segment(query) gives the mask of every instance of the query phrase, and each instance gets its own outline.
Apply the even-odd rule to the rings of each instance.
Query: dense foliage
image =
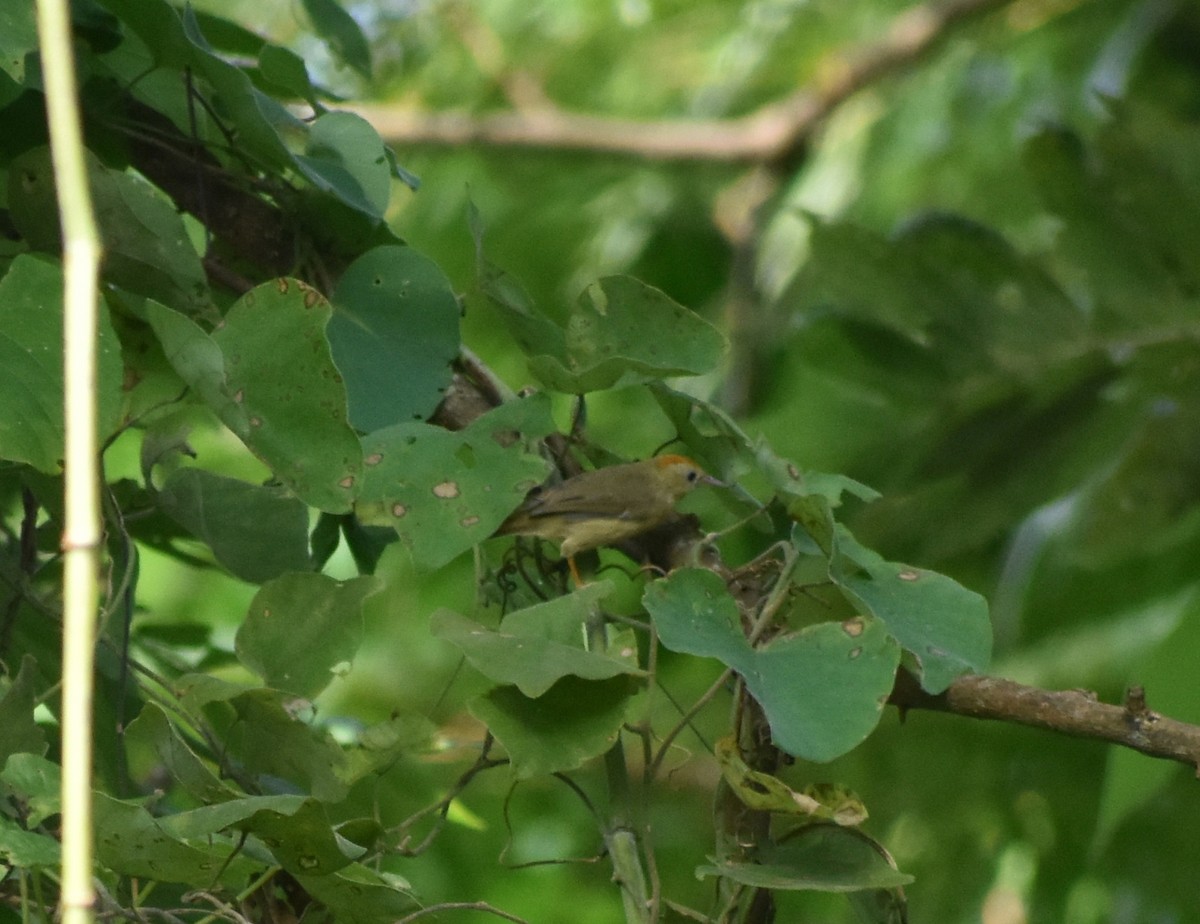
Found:
[[[118,918],[391,922],[442,902],[547,920],[1182,920],[1196,906],[1188,861],[1195,781],[1164,762],[1007,726],[885,707],[899,671],[936,695],[965,673],[990,672],[1042,686],[1091,686],[1116,699],[1130,680],[1145,684],[1152,707],[1186,720],[1196,715],[1191,653],[1196,632],[1200,19],[1187,7],[1160,3],[1000,4],[835,109],[819,135],[781,162],[656,164],[627,156],[490,147],[388,147],[365,119],[336,107],[329,86],[473,114],[546,105],[642,117],[736,117],[869,54],[898,5],[755,3],[438,3],[403,15],[306,0],[302,33],[285,46],[234,22],[273,14],[236,5],[88,0],[73,6],[90,158],[88,168],[106,245],[98,402],[102,434],[106,547],[96,707],[97,877],[101,910]],[[32,5],[0,12],[0,918],[47,914],[57,898],[62,278]],[[581,468],[668,450],[685,452],[731,485],[691,497],[679,518],[624,550],[585,562],[595,578],[573,588],[553,548],[489,537],[528,490]],[[296,10],[258,25],[286,43]]]

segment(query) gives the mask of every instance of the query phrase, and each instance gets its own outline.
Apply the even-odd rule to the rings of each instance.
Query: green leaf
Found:
[[[1192,541],[1200,514],[1200,436],[1192,422],[1200,411],[1200,370],[1195,369],[1193,344],[1182,342],[1143,346],[1131,364],[1124,388],[1127,402],[1134,406],[1164,408],[1164,412],[1137,413],[1122,434],[1121,444],[1105,458],[1103,466],[1076,493],[1065,533],[1077,560],[1103,572],[1136,556],[1159,557]]]
[[[303,0],[303,4],[314,28],[324,41],[334,56],[343,64],[350,67],[365,79],[370,79],[372,70],[370,48],[362,31],[353,17],[334,0]]]
[[[491,535],[504,519],[549,472],[547,461],[512,442],[516,433],[533,440],[553,431],[547,396],[537,395],[501,406],[480,417],[464,431],[453,432],[422,423],[399,424],[373,433],[363,439],[366,474],[356,511],[363,524],[392,526],[410,549],[416,566],[427,569],[438,568]]]
[[[0,767],[4,766],[6,760],[12,755],[28,752],[39,756],[45,754],[48,747],[44,730],[34,721],[34,712],[38,691],[35,684],[36,662],[30,654],[24,654],[17,675],[0,699]]]
[[[661,642],[671,650],[687,654],[716,658],[740,673],[752,664],[755,653],[742,632],[739,610],[720,577],[707,569],[679,569],[666,578],[648,583],[643,596],[643,603],[654,621]]]
[[[537,310],[528,294],[516,279],[487,261],[482,252],[482,222],[474,203],[469,204],[469,218],[476,247],[476,272],[478,289],[499,313],[503,322],[523,352],[530,356],[542,354],[557,356],[566,356],[566,342],[564,330]]]
[[[459,352],[459,305],[445,276],[432,261],[408,247],[388,246],[374,248],[355,260],[342,276],[333,295],[334,312],[328,332],[334,359],[345,380],[352,424],[361,431],[371,432],[390,425],[428,417],[438,407],[452,374],[450,364]]]
[[[562,355],[535,355],[530,357],[530,368],[549,388],[575,394],[653,381],[667,376],[700,375],[716,367],[726,347],[725,337],[712,325],[656,289],[628,276],[611,276],[596,281],[583,292],[568,318]]]
[[[269,811],[282,815],[293,815],[313,800],[297,794],[264,796],[248,796],[242,795],[235,799],[163,816],[158,820],[164,831],[181,840],[203,838],[226,831],[231,828],[245,828],[247,821],[260,812]]]
[[[346,866],[366,853],[365,849],[341,837],[331,826],[325,806],[315,799],[306,799],[295,813],[283,813],[265,809],[255,813],[246,823],[246,828],[254,833],[268,846],[284,868],[290,872],[314,875],[327,875]]]
[[[261,35],[229,19],[201,10],[193,10],[195,21],[204,37],[215,49],[232,56],[255,57],[268,45]]]
[[[198,710],[214,703],[225,703],[247,691],[246,685],[232,682],[210,674],[193,673],[183,675],[173,684],[172,691],[183,703],[187,710]],[[282,695],[276,692],[276,696]]]
[[[894,245],[880,233],[846,222],[829,222],[813,219],[810,240],[811,255],[793,283],[781,298],[782,303],[804,309],[834,311],[840,316],[858,319],[893,330],[912,343],[928,346],[926,328],[937,313],[936,297],[930,288],[928,267],[900,257]]]
[[[105,255],[104,272],[105,279],[128,290],[157,300],[190,316],[199,315],[211,306],[211,299],[201,259],[189,237],[181,215],[164,195],[140,178],[104,168],[98,160],[89,159],[89,171]]]
[[[868,502],[881,496],[876,491],[846,476],[816,472],[804,472],[795,463],[776,454],[763,438],[753,446],[756,471],[765,476],[790,517],[803,528],[817,545],[826,558],[832,560],[837,551],[837,537],[833,509],[842,503],[842,494],[848,493]]]
[[[781,748],[799,757],[819,761],[829,761],[855,747],[875,728],[891,691],[900,658],[900,649],[881,621],[857,616],[839,623],[824,623],[806,628],[796,635],[777,638],[758,650],[750,675],[743,674],[747,687],[766,711],[775,739]]]
[[[338,836],[328,818],[324,805],[317,800],[297,795],[252,796],[175,814],[158,821],[165,832],[182,840],[200,839],[232,828],[256,834],[289,872],[325,875],[346,866],[365,851]]]
[[[201,118],[201,133],[225,140],[221,132],[236,135],[239,153],[267,171],[294,170],[309,179],[318,188],[333,192],[339,201],[357,209],[374,199],[362,195],[360,168],[381,153],[390,174],[390,159],[382,151],[378,136],[357,130],[352,134],[367,146],[350,152],[348,133],[333,132],[341,153],[333,160],[344,160],[348,153],[355,168],[340,174],[329,155],[329,133],[321,132],[315,149],[308,143],[309,127],[271,96],[258,89],[245,71],[221,58],[210,47],[201,28],[201,20],[189,6],[181,14],[161,0],[106,0],[108,6],[142,39],[157,63],[170,70],[190,69],[197,88],[210,102],[210,111],[220,112],[221,126]],[[370,68],[367,47],[354,21],[331,0],[308,0],[306,6],[324,35],[353,66]],[[282,61],[280,52],[267,53],[267,65],[275,77],[285,80],[288,87],[304,86],[293,60]],[[347,182],[348,177],[358,173],[358,180]],[[227,38],[226,29],[216,37]],[[372,206],[373,215],[381,211]],[[375,193],[377,184],[369,187]]]
[[[469,703],[470,712],[484,723],[509,754],[515,776],[522,779],[578,768],[589,760],[607,751],[616,741],[624,722],[629,701],[638,686],[631,678],[620,676],[605,680],[591,681],[569,676],[557,682],[545,695],[531,700],[512,686],[498,687]]]
[[[1189,120],[1176,118],[1155,104],[1134,100],[1114,106],[1116,117],[1105,122],[1097,138],[1097,148],[1103,160],[1108,196],[1120,208],[1122,215],[1136,227],[1143,242],[1153,249],[1162,265],[1183,292],[1193,297],[1200,285],[1200,234],[1192,218],[1200,208],[1196,164],[1200,154],[1200,134]],[[1193,317],[1189,310],[1184,317]]]
[[[829,761],[858,745],[876,725],[892,685],[901,652],[881,621],[862,617],[812,626],[795,634],[778,637],[755,650],[742,633],[738,609],[719,576],[705,569],[682,569],[647,586],[643,602],[654,621],[662,643],[672,650],[717,659],[739,673],[767,716],[777,745],[790,753],[814,761]]]
[[[0,110],[7,108],[10,104],[24,96],[25,92],[22,86],[11,78],[4,70],[0,67]],[[36,124],[27,125],[27,130],[32,133],[37,132]],[[6,249],[18,250],[23,249],[10,243]],[[37,140],[41,140],[40,136],[35,135]]]
[[[318,573],[292,573],[283,575],[264,585],[251,602],[247,616],[237,631],[236,648],[239,659],[273,688],[307,698],[316,697],[333,679],[335,669],[353,660],[362,641],[363,629],[362,605],[365,599],[379,589],[380,583],[374,577],[362,577],[342,582]]]
[[[317,117],[309,126],[303,155],[295,155],[296,164],[316,189],[331,193],[341,201],[378,221],[382,221],[391,193],[392,168],[382,140],[373,127],[362,117],[348,112],[328,112]]]
[[[986,600],[945,575],[883,560],[878,554],[862,546],[843,528],[839,533],[839,548],[846,558],[863,571],[835,567],[832,574],[834,581],[887,626],[887,630],[915,660],[914,671],[919,676],[923,689],[936,694],[946,689],[955,678],[965,673],[984,671],[990,659],[992,635]]]
[[[762,845],[753,862],[729,860],[699,867],[696,872],[698,877],[721,876],[749,886],[778,890],[809,890],[844,893],[880,889],[895,889],[912,882],[914,877],[898,871],[874,841],[860,831],[830,824],[816,824],[802,828],[784,844]]]
[[[257,287],[236,302],[213,337],[225,356],[228,388],[243,414],[229,415],[236,423],[245,418],[246,426],[238,434],[304,501],[320,509],[338,513],[347,510],[361,474],[361,453],[356,436],[347,421],[345,389],[330,356],[325,330],[331,311],[328,302],[313,288],[297,281],[280,279]]]
[[[400,876],[387,872],[378,872],[354,862],[330,875],[322,876],[296,875],[297,880],[305,890],[334,912],[337,920],[353,921],[357,924],[389,924],[413,912],[418,904],[409,892],[410,884]]]
[[[230,417],[242,431],[248,429],[244,412],[234,400],[226,381],[225,362],[220,348],[198,324],[178,312],[149,299],[145,304],[146,317],[161,345],[166,359],[184,382],[208,405],[222,415]],[[237,430],[227,421],[231,429]]]
[[[26,73],[26,56],[36,52],[38,48],[38,39],[35,12],[36,7],[32,4],[14,3],[0,6],[0,69],[19,84],[24,84]]]
[[[46,259],[18,254],[0,282],[0,366],[4,371],[5,386],[0,391],[0,457],[11,461],[25,462],[48,474],[60,473],[64,449],[63,398],[63,320],[62,307],[63,277],[59,265]],[[120,348],[103,302],[100,307],[97,347],[98,381],[95,395],[98,406],[98,432],[103,439],[115,430],[120,412],[122,370]]]
[[[104,249],[104,280],[146,297],[153,298],[189,316],[197,316],[210,305],[209,288],[200,258],[187,233],[181,216],[165,196],[141,178],[108,168],[89,151],[86,164]],[[48,146],[29,150],[14,160],[9,184],[10,206],[14,223],[33,249],[57,254],[61,249],[53,169]]]
[[[818,495],[793,495],[781,494],[788,514],[814,542],[826,560],[832,560],[837,553],[837,530],[830,503],[825,497]]]
[[[220,132],[236,134],[239,153],[263,169],[278,171],[294,169],[303,175],[308,171],[295,152],[304,147],[308,130],[304,122],[290,112],[277,100],[258,89],[244,70],[220,58],[209,45],[201,27],[201,18],[188,6],[181,14],[162,0],[106,0],[106,4],[144,43],[158,64],[170,70],[190,69],[198,90],[208,99],[212,111],[220,112],[221,122],[219,128],[209,119],[200,119],[200,132],[214,141],[227,137]],[[227,30],[222,30],[216,38],[227,38]]]
[[[1148,161],[1147,155],[1115,140],[1124,130],[1118,123],[1107,131],[1108,144],[1126,148],[1119,156],[1119,172],[1126,175],[1119,181],[1111,175],[1111,159],[1097,158],[1094,151],[1087,150],[1079,137],[1059,127],[1046,128],[1027,139],[1021,158],[1047,208],[1064,223],[1056,238],[1058,251],[1083,272],[1097,307],[1098,325],[1144,331],[1147,326],[1182,320],[1193,315],[1179,270],[1193,261],[1193,257],[1180,257],[1195,234],[1190,228],[1168,248],[1162,248],[1160,236],[1173,215],[1186,227],[1187,201],[1193,194],[1166,180]],[[1129,188],[1129,173],[1145,172],[1136,191]],[[1144,206],[1155,210],[1149,222],[1139,213]],[[1165,213],[1157,208],[1165,198],[1170,203]],[[1179,225],[1168,233],[1179,233]]]
[[[124,26],[139,38],[157,63],[181,68],[190,62],[189,40],[184,31],[179,12],[164,0],[104,0],[105,6],[120,19]]]
[[[263,80],[284,95],[290,95],[303,100],[318,113],[323,113],[324,109],[318,97],[318,91],[311,81],[304,58],[289,49],[270,43],[264,43],[260,38],[256,47],[248,54],[257,54],[259,62],[259,74]],[[212,39],[212,31],[205,25],[205,35]]]
[[[210,887],[219,872],[221,882],[235,889],[260,867],[237,851],[236,844],[210,838],[191,844],[169,833],[143,806],[117,800],[101,793],[94,793],[97,860],[118,874],[141,877],[150,880],[182,883],[195,887]]]
[[[346,420],[345,391],[329,354],[324,332],[330,311],[328,304],[314,289],[296,280],[279,279],[256,288],[234,303],[221,328],[209,337],[197,325],[153,302],[147,302],[147,315],[173,367],[218,414],[226,425],[306,504],[331,512],[346,512],[359,483],[362,453],[356,436]]]
[[[262,583],[288,571],[309,570],[312,566],[308,550],[308,510],[305,504],[280,488],[259,486],[213,474],[201,469],[178,469],[167,480],[156,499],[163,510],[193,535],[211,548],[215,558],[234,575],[252,583]]]
[[[935,356],[956,377],[977,376],[983,370],[1001,369],[1033,381],[1049,359],[1063,359],[1085,349],[1086,319],[1040,264],[1021,255],[995,231],[960,217],[932,213],[910,224],[895,239],[846,223],[813,222],[812,255],[783,300],[810,313],[833,314],[841,318],[884,329]]]
[[[147,703],[125,732],[125,740],[134,754],[140,746],[152,754],[157,766],[163,768],[194,798],[204,803],[218,803],[239,798],[241,794],[217,777],[192,749],[172,724],[160,707],[153,703]]]
[[[57,869],[61,863],[61,846],[58,841],[47,835],[22,829],[16,822],[4,816],[0,816],[0,859],[6,867],[19,867],[27,870],[41,868]]]
[[[733,482],[732,489],[720,492],[721,500],[741,518],[748,517],[756,510],[766,511],[761,503],[736,484],[737,475],[748,470],[764,476],[791,517],[798,522],[813,536],[827,556],[831,556],[834,542],[832,509],[841,505],[843,494],[850,494],[866,501],[874,500],[880,495],[872,489],[846,476],[801,470],[797,464],[777,454],[763,436],[752,440],[728,414],[718,407],[655,382],[649,386],[651,393],[692,455],[710,470]],[[764,511],[761,521],[769,520]]]
[[[346,768],[346,755],[327,732],[301,721],[296,715],[311,707],[306,701],[280,691],[263,688],[248,689],[210,676],[196,674],[183,677],[175,683],[176,691],[189,709],[202,708],[215,732],[226,744],[228,756],[242,764],[246,772],[270,780],[271,787],[278,787],[280,779],[323,802],[337,802],[345,798],[349,788],[343,781]]]
[[[31,826],[41,825],[45,820],[61,812],[61,769],[59,765],[36,754],[30,753],[17,753],[9,757],[0,773],[0,780],[14,793],[18,795],[26,810],[25,823]]]
[[[345,760],[343,751],[326,732],[313,727],[298,719],[289,708],[297,705],[273,690],[249,690],[230,701],[238,717],[238,724],[225,732],[230,752],[241,759],[252,773],[276,776],[289,781],[323,802],[337,802],[344,798],[347,790],[340,773]]]
[[[995,366],[1028,381],[1037,381],[1047,362],[1068,358],[1089,347],[1087,318],[1040,263],[1021,254],[996,231],[965,218],[934,213],[908,225],[895,242],[895,257],[922,268],[933,311],[927,333],[942,357],[952,356],[970,374],[983,356]]]
[[[108,53],[123,41],[124,35],[119,21],[101,5],[100,0],[73,0],[70,6],[71,24],[75,35],[83,39],[91,51],[100,54]]]
[[[185,43],[181,49],[186,60],[180,64],[191,67],[196,77],[211,92],[210,102],[219,105],[226,131],[237,131],[239,151],[257,160],[263,168],[280,170],[295,166],[294,156],[288,143],[297,144],[305,135],[305,124],[278,101],[255,88],[247,73],[213,53],[202,33],[190,5],[183,10],[180,33]],[[174,34],[177,27],[171,26],[172,44],[177,40]],[[171,15],[180,19],[180,14],[172,9]]]
[[[611,592],[611,583],[601,582],[588,585],[573,593],[507,615],[499,630],[492,630],[446,609],[436,611],[431,620],[431,633],[461,649],[471,664],[488,678],[500,684],[513,684],[528,698],[540,697],[563,677],[574,676],[584,679],[605,679],[622,674],[640,674],[636,659],[636,643],[629,639],[615,639],[608,648],[613,654],[590,651],[584,645],[584,627],[598,600]]]
[[[757,445],[733,419],[719,407],[690,395],[670,388],[660,381],[649,383],[649,391],[675,429],[681,441],[689,447],[689,452],[711,472],[727,478],[747,469],[755,458]]]

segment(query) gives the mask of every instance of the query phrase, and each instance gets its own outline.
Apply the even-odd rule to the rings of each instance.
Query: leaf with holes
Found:
[[[946,689],[955,678],[965,673],[985,671],[990,658],[992,635],[986,600],[945,575],[885,560],[876,553],[860,545],[846,529],[840,528],[837,545],[845,559],[831,571],[834,581],[867,611],[883,622],[905,651],[911,667],[926,691],[936,694]]]
[[[225,424],[306,504],[330,512],[347,512],[360,483],[361,447],[346,418],[346,395],[340,376],[331,359],[324,331],[330,315],[329,305],[317,291],[297,280],[281,279],[255,287],[231,307],[222,326],[209,337],[197,324],[164,306],[147,300],[147,317],[175,371],[215,410]]]
[[[463,431],[453,432],[423,423],[397,424],[364,437],[365,479],[356,509],[360,520],[369,525],[393,527],[409,548],[418,567],[436,569],[490,536],[505,518],[548,473],[548,462],[513,441],[518,433],[533,440],[553,431],[547,396],[534,396],[504,405],[484,415]]]

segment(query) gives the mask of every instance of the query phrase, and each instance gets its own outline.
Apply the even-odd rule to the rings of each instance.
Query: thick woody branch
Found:
[[[890,701],[902,710],[925,709],[976,718],[997,720],[1044,729],[1066,735],[1094,739],[1124,746],[1150,756],[1176,761],[1191,766],[1200,777],[1200,727],[1162,716],[1148,708],[1142,688],[1132,687],[1121,706],[1100,702],[1093,692],[1081,690],[1052,691],[1026,686],[1012,681],[986,676],[968,676],[957,679],[944,693],[935,696],[923,691],[911,675],[901,671]]]
[[[819,124],[837,107],[861,89],[916,62],[959,21],[1003,6],[1011,0],[941,0],[918,5],[898,15],[882,39],[837,57],[822,70],[816,84],[740,118],[703,120],[630,120],[544,108],[486,114],[427,113],[390,105],[360,105],[354,110],[371,122],[389,145],[476,145],[584,151],[659,160],[694,160],[778,164],[791,162]]]

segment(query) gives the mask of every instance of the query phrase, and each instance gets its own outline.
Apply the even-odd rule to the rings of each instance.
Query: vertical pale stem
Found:
[[[64,555],[64,613],[62,711],[62,921],[66,924],[83,924],[93,919],[92,720],[95,621],[97,604],[100,527],[95,397],[96,379],[97,282],[101,252],[87,180],[67,0],[37,0],[40,51],[64,251],[65,522],[62,543]]]
[[[609,788],[609,808],[604,835],[609,859],[613,867],[613,877],[621,891],[626,924],[647,924],[650,920],[650,904],[640,846],[633,827],[631,798],[628,770],[622,741],[619,734],[613,745],[605,754],[605,765]],[[587,622],[585,628],[589,651],[604,652],[607,646],[604,615],[596,606]]]

